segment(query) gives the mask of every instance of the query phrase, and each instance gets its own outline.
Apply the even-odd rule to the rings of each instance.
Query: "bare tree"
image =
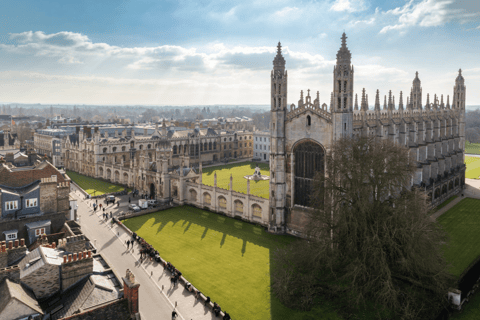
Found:
[[[446,236],[437,223],[428,216],[429,204],[422,192],[409,186],[416,167],[406,148],[386,141],[378,141],[372,138],[346,138],[336,142],[326,157],[325,175],[316,175],[312,196],[313,208],[306,232],[308,241],[301,241],[292,248],[276,252],[271,289],[285,305],[304,308],[312,305],[316,297],[323,294],[331,295],[344,300],[347,310],[350,305],[360,309],[373,302],[377,307],[377,317],[382,318],[382,312],[392,312],[404,319],[427,319],[447,305],[447,291],[452,282],[441,248],[446,241]]]

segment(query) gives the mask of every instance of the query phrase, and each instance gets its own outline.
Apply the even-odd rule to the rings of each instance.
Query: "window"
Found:
[[[39,229],[35,229],[35,235],[37,236],[41,236],[39,235],[45,234],[45,228],[37,228]]]
[[[126,149],[126,147],[124,145],[122,148],[122,151],[125,151]]]
[[[107,152],[107,148],[103,148],[103,153],[106,153]]]
[[[256,138],[255,141],[258,141],[257,138],[258,140],[258,137],[254,137]]]
[[[37,206],[37,198],[32,198],[30,199],[26,199],[25,202],[26,208],[35,207]]]
[[[17,233],[7,233],[9,234],[5,234],[5,237],[7,241],[9,240],[13,240],[17,239]]]
[[[311,118],[309,114],[306,118],[307,120],[307,121],[306,125],[309,126],[311,126]]]
[[[266,142],[266,138],[264,136],[264,142]]]
[[[6,211],[13,210],[17,210],[18,208],[18,201],[9,201],[8,202],[7,201],[5,205],[5,209]]]
[[[112,151],[115,152],[116,152],[117,148],[115,147],[113,147]]]
[[[253,216],[256,217],[261,218],[262,216],[262,208],[257,204],[253,204],[252,207],[253,212]]]
[[[264,150],[266,150],[266,145],[264,145]]]
[[[219,197],[218,202],[219,200],[219,207],[223,209],[226,209],[226,206],[227,202],[225,198],[223,197]]]

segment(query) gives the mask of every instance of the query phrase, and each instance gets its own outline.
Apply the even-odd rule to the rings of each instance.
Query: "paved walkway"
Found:
[[[139,305],[143,320],[171,319],[171,313],[175,305],[179,315],[178,320],[212,320],[217,319],[210,309],[204,306],[202,300],[195,299],[194,295],[184,289],[183,285],[179,282],[176,288],[170,286],[170,273],[164,270],[162,266],[155,262],[147,261],[140,264],[139,257],[139,247],[136,243],[132,249],[127,251],[125,242],[129,237],[124,229],[116,225],[112,225],[110,221],[106,222],[102,220],[102,210],[98,210],[94,214],[92,205],[96,200],[85,200],[73,185],[71,195],[78,200],[78,211],[83,232],[96,246],[100,253],[104,255],[111,266],[118,274],[123,276],[128,268],[134,273],[136,280],[140,284],[139,295]],[[114,212],[115,215],[124,210],[128,205],[128,196],[123,196],[119,209],[116,204],[107,206],[106,212]],[[103,199],[99,199],[98,203],[103,203]]]
[[[466,187],[464,191],[459,194],[457,198],[452,201],[444,207],[439,210],[430,216],[435,220],[454,206],[459,202],[465,198],[473,198],[480,199],[480,180],[472,179],[465,179],[466,185]],[[462,198],[462,194],[464,195]]]

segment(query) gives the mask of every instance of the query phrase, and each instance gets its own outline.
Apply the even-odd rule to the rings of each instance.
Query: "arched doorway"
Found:
[[[323,176],[324,172],[324,158],[325,156],[323,147],[319,144],[309,140],[300,143],[294,148],[295,160],[295,184],[294,203],[303,206],[310,206],[310,196],[313,189],[313,179],[316,173],[320,172]]]
[[[155,197],[155,187],[154,183],[151,183],[150,186],[150,199],[154,199]]]

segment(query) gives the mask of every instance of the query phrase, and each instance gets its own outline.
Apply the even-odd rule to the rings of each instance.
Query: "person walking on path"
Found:
[[[129,204],[131,203],[131,199],[130,196],[128,200]]]
[[[178,315],[176,311],[175,312],[175,308],[172,312],[172,320],[175,320],[176,319]]]

